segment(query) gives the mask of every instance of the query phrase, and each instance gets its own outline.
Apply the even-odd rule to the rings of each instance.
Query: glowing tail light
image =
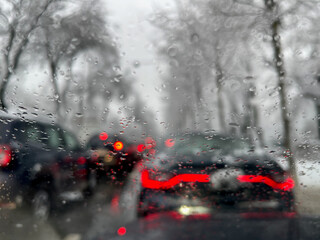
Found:
[[[146,148],[144,144],[139,144],[137,147],[137,151],[141,153],[142,152],[146,150]]]
[[[237,178],[240,182],[259,183],[263,183],[273,188],[273,189],[280,190],[288,191],[292,190],[294,186],[294,182],[293,179],[288,177],[285,182],[277,182],[270,178],[265,176],[255,175],[241,175]]]
[[[187,182],[191,183],[193,182],[210,183],[210,176],[207,174],[180,174],[173,177],[167,180],[163,180],[161,181],[150,178],[150,174],[148,170],[144,170],[141,174],[141,183],[144,188],[155,189],[169,189],[177,185],[182,182]],[[288,191],[292,190],[294,186],[294,182],[292,178],[288,177],[285,182],[277,182],[270,178],[271,177],[256,175],[241,175],[236,178],[241,182],[256,183],[263,183],[271,187],[276,190]]]
[[[8,166],[11,160],[12,155],[10,147],[6,145],[0,145],[0,167],[3,167]]]
[[[87,161],[85,157],[79,157],[77,160],[77,164],[79,165],[83,165],[86,164]]]
[[[142,185],[144,188],[157,189],[169,189],[173,187],[182,182],[196,182],[209,183],[209,175],[205,174],[183,174],[177,175],[169,179],[170,180],[161,181],[150,179],[149,171],[145,170],[144,170],[141,175],[141,179]]]
[[[123,149],[124,145],[121,141],[116,141],[113,146],[116,151],[121,151]]]

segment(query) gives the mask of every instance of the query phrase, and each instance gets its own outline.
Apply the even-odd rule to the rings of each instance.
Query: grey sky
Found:
[[[174,8],[173,1],[166,0],[164,1],[140,0],[105,0],[108,11],[108,17],[112,32],[117,37],[116,41],[119,46],[122,58],[122,66],[124,69],[129,68],[134,72],[131,73],[136,80],[135,88],[139,91],[146,102],[146,105],[153,110],[162,112],[162,106],[160,97],[162,93],[158,90],[161,89],[161,74],[165,73],[165,66],[158,61],[157,62],[156,51],[154,44],[161,36],[160,31],[152,26],[149,22],[150,18],[159,7],[171,9]],[[163,118],[162,114],[157,114],[157,117]]]

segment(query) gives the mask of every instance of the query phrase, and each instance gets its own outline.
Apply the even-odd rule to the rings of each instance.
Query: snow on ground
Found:
[[[301,187],[305,187],[318,188],[320,189],[320,160],[311,161],[309,160],[298,160],[296,165],[297,169],[298,176],[298,180]]]

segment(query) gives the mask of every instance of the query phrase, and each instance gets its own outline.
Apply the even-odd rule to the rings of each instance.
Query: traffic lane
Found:
[[[110,236],[116,232],[118,228],[133,221],[133,218],[129,216],[128,211],[121,211],[119,207],[119,200],[121,189],[116,189],[113,193],[112,198],[109,204],[103,206],[101,210],[94,216],[90,226],[83,237],[83,239],[91,239],[95,238],[98,234],[106,234]]]
[[[53,240],[61,240],[60,236],[49,222],[38,222],[33,218],[28,210],[24,208],[14,210],[0,209],[0,240],[17,240],[21,239],[26,240],[40,240],[44,239]]]
[[[82,201],[65,204],[65,206],[53,211],[48,221],[44,222],[40,222],[33,218],[30,209],[24,207],[12,210],[4,209],[0,209],[0,240],[17,240],[21,239],[28,240],[41,240],[46,239],[50,240],[81,239],[86,233],[92,224],[93,219],[106,208],[109,208],[111,199],[115,192],[119,191],[119,186],[109,183],[105,183],[99,185],[94,195]]]
[[[320,216],[308,215],[310,216],[302,216],[299,220],[299,227],[300,239],[303,240],[310,240],[319,239],[320,233]]]
[[[94,195],[88,198],[83,201],[75,202],[67,204],[57,211],[52,214],[49,221],[51,225],[61,237],[63,239],[67,238],[67,236],[79,236],[79,238],[85,235],[90,227],[93,223],[94,219],[104,211],[104,209],[109,208],[112,197],[114,196],[116,192],[120,191],[119,187],[111,183],[105,183],[99,185],[94,194]]]
[[[158,234],[158,239],[169,237],[164,235],[167,232],[174,231],[168,235],[184,235],[185,231],[190,229],[191,226],[195,226],[193,222],[189,227],[187,223],[181,224],[179,229],[170,229],[171,226],[176,226],[176,222],[171,220],[172,224],[167,227],[167,221],[162,221],[159,219],[152,221],[149,219],[136,219],[136,197],[135,192],[125,191],[128,196],[121,195],[123,201],[117,202],[121,206],[117,211],[117,206],[109,205],[104,206],[101,212],[95,215],[91,225],[84,239],[100,239],[99,236],[103,239],[123,239],[117,235],[117,230],[122,227],[126,227],[127,231],[125,238],[131,239],[152,238],[154,234]],[[300,239],[317,239],[320,234],[320,220],[315,216],[320,216],[320,212],[313,211],[313,217],[302,216],[298,220],[298,227],[294,227],[292,231],[290,229],[295,223],[290,219],[246,219],[236,218],[234,220],[226,215],[216,223],[212,219],[208,224],[206,221],[197,229],[188,233],[191,237],[186,236],[185,239],[197,239],[194,235],[199,231],[207,231],[203,226],[207,225],[209,238],[211,234],[217,235],[210,230],[212,228],[211,223],[215,226],[221,225],[216,232],[222,231],[220,239],[228,239],[228,235],[223,238],[224,232],[231,233],[237,240],[241,233],[245,234],[247,230],[242,230],[247,228],[249,232],[253,227],[254,231],[252,234],[260,234],[265,232],[265,228],[272,233],[264,235],[257,239],[271,239],[270,234],[277,234],[281,235],[281,239],[285,239],[283,236],[294,239],[292,234],[298,235],[300,232]],[[304,200],[307,198],[313,203],[312,207],[318,203],[318,198],[306,193],[302,194],[298,188],[300,195],[299,200],[297,205],[301,214],[309,214],[301,207],[306,205]],[[163,230],[155,229],[149,230],[145,227],[150,225],[161,226]],[[248,225],[241,228],[242,220]],[[120,200],[115,196],[114,200]],[[295,232],[298,228],[298,233]],[[177,231],[180,230],[181,234]],[[241,222],[239,226],[238,222]],[[234,227],[235,225],[238,229]]]
[[[92,240],[113,239],[127,239],[125,240],[146,239],[158,240],[167,239],[177,240],[186,239],[219,239],[223,240],[228,239],[254,239],[271,240],[275,239],[302,240],[317,239],[320,234],[320,222],[319,218],[313,217],[288,217],[262,218],[234,215],[217,216],[208,218],[206,217],[203,218],[199,217],[194,218],[178,219],[174,216],[169,216],[165,214],[155,215],[142,219],[138,219],[128,224],[118,225],[119,227],[112,232],[108,231],[84,239]]]

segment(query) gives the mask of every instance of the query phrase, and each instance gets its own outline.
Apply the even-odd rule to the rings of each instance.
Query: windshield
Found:
[[[318,239],[320,235],[320,60],[320,0],[21,0],[0,0],[0,239],[49,240],[147,239]]]

